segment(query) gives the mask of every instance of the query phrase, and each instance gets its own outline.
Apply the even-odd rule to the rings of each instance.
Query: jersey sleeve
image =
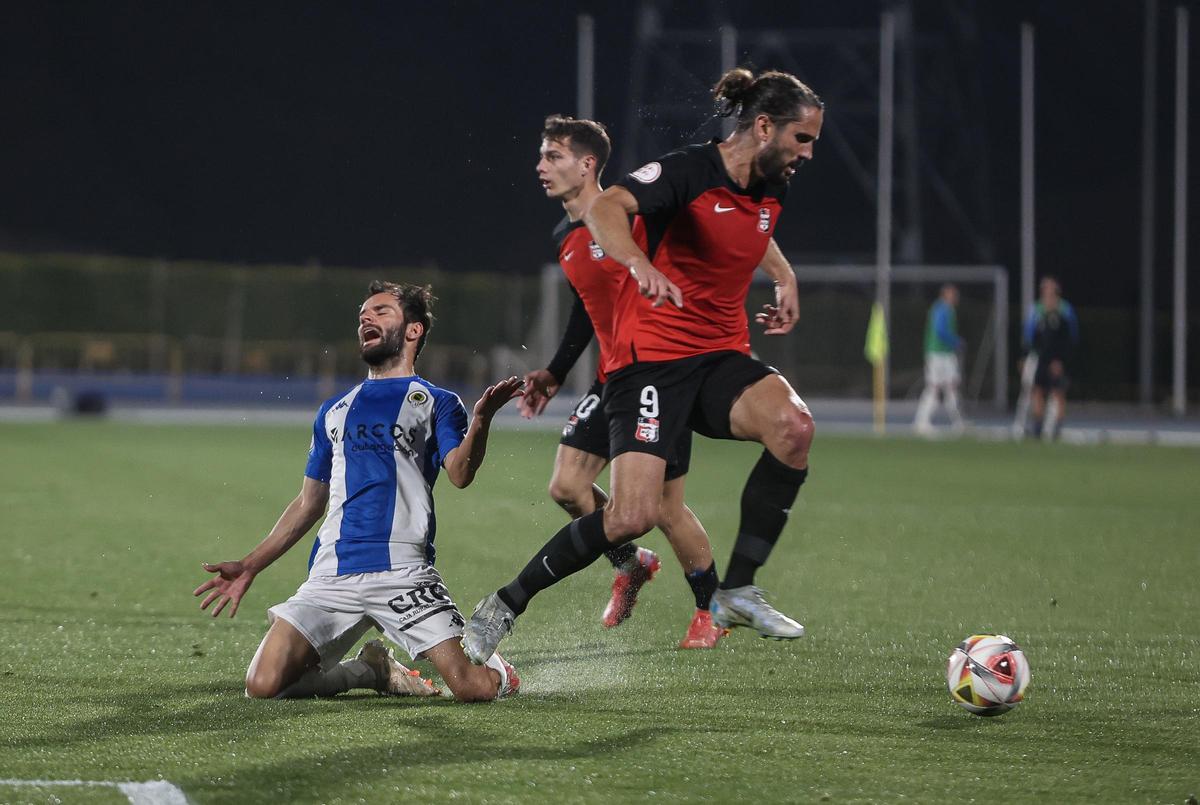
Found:
[[[574,286],[569,285],[574,296],[574,301],[570,315],[558,349],[546,369],[561,385],[594,336],[594,326],[580,296]]]
[[[331,480],[332,462],[332,444],[324,427],[324,421],[327,408],[323,406],[319,411],[314,421],[305,471],[305,476],[327,484]]]
[[[464,440],[468,424],[467,412],[460,398],[451,392],[440,391],[436,396],[434,416],[435,451],[432,456],[436,466],[442,466],[448,453],[460,445]]]
[[[616,182],[634,196],[638,203],[638,214],[644,216],[669,215],[683,208],[690,201],[694,170],[691,160],[685,152],[673,152],[639,168]]]

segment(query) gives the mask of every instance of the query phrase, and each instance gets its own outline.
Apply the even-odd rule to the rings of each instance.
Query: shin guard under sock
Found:
[[[605,551],[605,555],[615,569],[620,569],[636,555],[638,548],[637,543],[629,542]]]
[[[767,560],[786,523],[789,511],[809,470],[788,467],[765,450],[748,478],[741,500],[741,522],[727,572],[720,585],[721,589],[732,589],[753,583],[755,573]]]
[[[592,563],[611,546],[604,533],[603,510],[598,510],[566,525],[548,541],[511,583],[498,591],[499,598],[518,615],[524,611],[530,599],[539,592]]]

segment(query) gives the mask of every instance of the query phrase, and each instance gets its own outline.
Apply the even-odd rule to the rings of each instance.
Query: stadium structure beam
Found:
[[[1157,135],[1157,38],[1158,0],[1145,0],[1145,6],[1142,131],[1141,235],[1140,239],[1139,400],[1144,405],[1152,405],[1154,381],[1153,363],[1154,347],[1154,290],[1156,155],[1155,142]]]
[[[1021,111],[1020,116],[1021,138],[1020,150],[1021,204],[1021,279],[1019,315],[1023,317],[1026,307],[1034,303],[1035,252],[1035,212],[1034,93],[1034,74],[1035,68],[1034,53],[1035,33],[1033,23],[1026,22],[1021,24]]]
[[[885,11],[881,13],[880,39],[879,104],[879,127],[877,173],[876,282],[876,302],[882,310],[885,334],[889,330],[891,319],[891,287],[892,189],[894,118],[894,92],[895,30],[896,21],[894,12]],[[886,400],[888,396],[889,358],[885,351],[876,370],[880,374],[875,394],[882,397],[876,400],[875,428],[877,433],[883,433],[886,426]]]
[[[1187,248],[1187,187],[1188,153],[1187,143],[1188,87],[1188,46],[1189,10],[1180,4],[1176,9],[1175,151],[1174,222],[1174,338],[1173,361],[1173,412],[1178,416],[1184,416],[1187,406],[1186,364],[1187,304],[1186,252]]]

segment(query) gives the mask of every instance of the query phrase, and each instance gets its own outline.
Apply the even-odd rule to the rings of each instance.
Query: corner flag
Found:
[[[882,307],[877,301],[872,307],[866,337],[864,352],[866,358],[873,366],[881,366],[889,351],[889,343],[885,319]]]

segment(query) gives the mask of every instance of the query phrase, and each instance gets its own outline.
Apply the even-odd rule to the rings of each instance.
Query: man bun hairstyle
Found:
[[[433,295],[431,285],[422,286],[376,280],[370,283],[368,290],[370,295],[386,293],[394,297],[400,305],[404,318],[405,325],[416,322],[423,324],[423,332],[417,343],[415,355],[419,355],[424,346],[433,322],[432,306],[436,299]]]
[[[611,141],[604,124],[594,121],[555,114],[545,118],[542,136],[545,140],[566,142],[577,159],[590,154],[596,158],[596,177],[600,176],[611,154]]]
[[[824,103],[815,92],[793,75],[785,72],[772,70],[764,71],[756,77],[748,68],[740,67],[727,71],[713,88],[713,96],[718,105],[718,115],[724,117],[735,116],[737,132],[748,129],[758,115],[765,114],[777,125],[801,119],[801,107],[824,110]]]

